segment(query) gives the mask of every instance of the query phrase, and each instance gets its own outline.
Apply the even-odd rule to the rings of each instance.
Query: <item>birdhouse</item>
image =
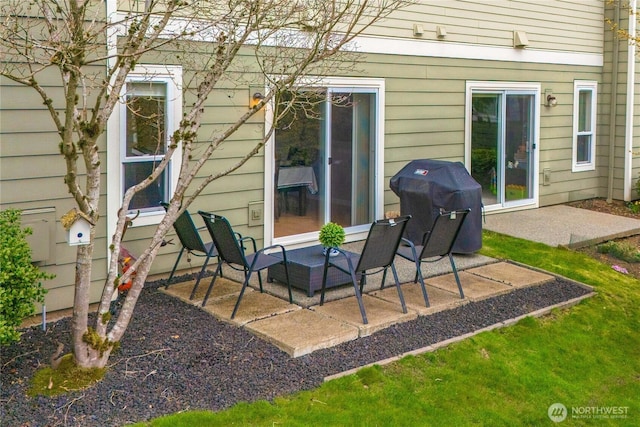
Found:
[[[90,243],[90,235],[91,227],[93,224],[88,216],[74,208],[61,217],[61,222],[67,233],[66,232],[67,241],[70,246],[87,245]]]

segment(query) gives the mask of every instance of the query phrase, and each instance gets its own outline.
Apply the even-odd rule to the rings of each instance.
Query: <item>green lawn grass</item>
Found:
[[[355,374],[328,382],[316,389],[279,398],[272,402],[242,403],[222,412],[188,412],[160,418],[140,425],[169,426],[449,426],[484,425],[488,426],[555,425],[546,414],[550,405],[562,402],[568,409],[568,418],[558,425],[636,426],[640,424],[640,282],[580,253],[526,241],[485,231],[482,253],[493,258],[509,259],[546,270],[593,286],[598,294],[569,309],[557,310],[542,318],[526,318],[514,326],[484,333],[432,353],[408,357],[389,365],[366,368]],[[594,409],[625,412],[626,418],[572,418],[572,411],[585,412]]]

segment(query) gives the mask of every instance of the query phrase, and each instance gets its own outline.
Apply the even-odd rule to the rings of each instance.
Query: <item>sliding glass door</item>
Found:
[[[302,92],[294,95],[303,106],[291,109],[280,121],[275,132],[274,159],[274,170],[273,237],[277,239],[317,232],[323,224],[330,221],[335,222],[347,228],[370,224],[375,218],[375,179],[377,132],[377,114],[378,90],[365,88],[328,88],[324,91]]]
[[[483,202],[485,206],[503,207],[534,202],[535,190],[535,155],[536,143],[537,91],[533,90],[503,89],[502,90],[480,88],[471,90],[470,151],[471,175],[481,184],[483,192]]]

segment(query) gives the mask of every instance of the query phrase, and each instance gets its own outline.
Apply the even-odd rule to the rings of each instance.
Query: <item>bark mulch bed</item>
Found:
[[[157,291],[162,282],[147,284],[139,301],[136,312],[120,348],[111,358],[108,372],[103,380],[90,388],[51,398],[41,396],[33,398],[26,396],[29,381],[35,370],[47,363],[60,342],[69,352],[70,319],[64,319],[48,325],[45,332],[38,326],[25,330],[20,343],[2,349],[0,380],[0,418],[2,426],[119,426],[181,411],[201,409],[220,410],[242,401],[271,400],[275,397],[318,387],[327,376],[392,357],[470,332],[587,294],[589,289],[561,278],[542,285],[516,290],[510,293],[434,314],[388,328],[375,334],[294,359],[270,344],[255,337],[245,330],[218,321],[204,311]]]

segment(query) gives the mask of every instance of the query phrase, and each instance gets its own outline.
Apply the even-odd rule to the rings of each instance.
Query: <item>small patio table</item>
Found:
[[[306,292],[307,296],[312,297],[317,290],[321,290],[322,284],[325,256],[321,245],[314,246],[287,251],[287,259],[289,262],[289,275],[291,285]],[[350,276],[334,268],[328,270],[327,284],[326,287],[329,288],[351,283]],[[280,264],[276,264],[268,268],[268,281],[277,280],[285,284],[285,276],[284,267]],[[277,253],[273,253],[272,256],[282,256]]]
[[[298,215],[302,216],[306,215],[306,190],[311,194],[317,194],[318,188],[316,177],[312,167],[308,166],[296,166],[294,167],[282,167],[279,169],[278,176],[277,188],[279,192],[298,191]]]

